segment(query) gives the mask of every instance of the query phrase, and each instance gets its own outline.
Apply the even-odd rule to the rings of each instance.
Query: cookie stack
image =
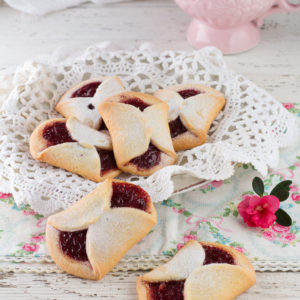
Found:
[[[225,105],[225,99],[222,93],[200,84],[187,84],[172,86],[156,91],[153,95],[137,92],[125,91],[121,81],[117,76],[93,78],[82,82],[68,90],[60,99],[55,109],[66,118],[48,120],[39,125],[32,134],[30,141],[30,152],[35,159],[42,161],[80,175],[96,182],[100,182],[108,178],[112,178],[123,172],[143,176],[149,176],[158,170],[169,165],[175,164],[177,158],[176,151],[187,150],[205,143],[208,131],[213,121]]]

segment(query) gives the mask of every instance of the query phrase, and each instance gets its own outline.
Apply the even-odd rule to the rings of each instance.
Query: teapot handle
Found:
[[[261,16],[256,19],[255,22],[258,27],[261,27],[263,23],[263,19],[271,14],[281,12],[289,12],[296,11],[300,10],[300,4],[293,4],[288,1],[288,0],[276,0],[274,5],[265,13]]]

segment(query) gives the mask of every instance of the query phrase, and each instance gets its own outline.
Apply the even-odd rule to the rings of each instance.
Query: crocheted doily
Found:
[[[169,197],[174,190],[173,175],[184,174],[207,180],[222,180],[230,177],[234,171],[234,162],[250,163],[263,175],[267,174],[268,167],[277,166],[279,146],[288,146],[294,139],[296,120],[273,97],[242,76],[231,72],[226,66],[220,51],[211,47],[192,52],[167,51],[157,54],[147,49],[132,51],[110,51],[102,46],[91,46],[86,50],[63,59],[63,53],[40,57],[26,62],[15,70],[14,74],[5,74],[0,77],[0,100],[2,104],[0,115],[0,157],[1,175],[0,188],[4,191],[11,192],[17,204],[29,203],[34,210],[43,214],[49,214],[69,206],[94,188],[97,184],[69,172],[34,160],[29,153],[29,138],[35,127],[42,121],[60,116],[54,109],[59,98],[68,88],[81,81],[98,75],[117,75],[121,77],[126,89],[151,93],[158,89],[174,84],[198,82],[212,87],[224,93],[227,101],[225,108],[214,123],[210,131],[207,143],[191,150],[180,152],[177,165],[165,167],[146,179],[138,176],[120,175],[121,178],[138,184],[147,190],[154,202],[161,201]]]

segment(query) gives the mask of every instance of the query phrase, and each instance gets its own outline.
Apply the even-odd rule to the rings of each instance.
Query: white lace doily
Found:
[[[29,137],[35,127],[42,121],[60,116],[55,110],[55,106],[60,96],[71,86],[90,77],[102,75],[117,75],[121,77],[126,89],[151,93],[168,85],[197,82],[213,87],[224,93],[227,101],[225,108],[211,128],[207,144],[179,153],[178,165],[163,168],[148,178],[124,175],[120,177],[140,185],[148,191],[154,202],[168,198],[174,190],[172,176],[176,174],[186,174],[208,180],[220,180],[228,178],[234,173],[234,162],[251,163],[262,175],[266,175],[268,167],[276,167],[278,160],[279,147],[291,144],[294,138],[296,121],[274,98],[245,78],[232,72],[226,67],[221,52],[211,47],[189,53],[168,51],[161,53],[155,53],[145,49],[134,51],[110,51],[102,46],[91,46],[85,51],[62,59],[64,53],[41,57],[28,61],[17,69],[13,75],[3,74],[0,86],[0,101],[3,100],[0,115],[0,158],[1,174],[0,189],[12,193],[17,204],[29,203],[36,212],[48,214],[69,206],[94,188],[98,184],[58,168],[34,160],[29,153]]]

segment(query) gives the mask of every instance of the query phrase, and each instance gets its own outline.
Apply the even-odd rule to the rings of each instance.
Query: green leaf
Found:
[[[257,194],[261,197],[263,196],[264,190],[264,184],[261,178],[257,177],[255,177],[252,182],[252,185],[253,189],[256,193]]]
[[[289,188],[292,183],[292,181],[290,180],[286,180],[284,181],[283,181],[276,185],[272,190],[270,194],[270,195],[274,195],[274,196],[278,197],[277,194],[280,190],[284,190],[288,191],[291,189]]]
[[[225,217],[229,216],[231,211],[230,208],[225,208],[224,211],[223,216]]]
[[[292,220],[290,216],[283,210],[280,207],[276,212],[275,214],[277,218],[276,221],[279,225],[286,226],[290,226],[292,224]]]
[[[289,193],[290,195],[289,191],[285,190],[281,189],[283,190],[279,190],[276,195],[276,197],[280,200],[278,201],[282,202],[288,199],[289,197]]]
[[[188,211],[184,211],[183,214],[185,217],[188,217],[192,215],[193,214]]]
[[[237,217],[238,215],[238,211],[236,210],[233,211],[233,216]]]

